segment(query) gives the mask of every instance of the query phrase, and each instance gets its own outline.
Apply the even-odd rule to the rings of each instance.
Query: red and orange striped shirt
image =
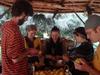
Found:
[[[2,75],[29,75],[27,58],[25,58],[21,61],[17,63],[13,63],[12,60],[13,59],[18,57],[24,53],[25,52],[24,41],[23,36],[21,34],[19,27],[16,23],[16,21],[15,23],[12,19],[11,21],[7,21],[3,26],[2,31]]]

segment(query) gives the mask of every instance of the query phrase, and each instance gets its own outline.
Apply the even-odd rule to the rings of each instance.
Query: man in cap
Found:
[[[89,17],[85,24],[86,25],[85,29],[86,28],[87,37],[92,41],[90,42],[100,42],[100,16],[94,15],[93,15],[89,16]],[[92,66],[88,65],[87,63],[84,59],[80,60],[80,63],[82,64],[74,63],[75,64],[75,68],[79,70],[85,71],[89,72],[90,75],[100,75],[100,44],[99,44],[95,52],[94,57],[92,62]]]

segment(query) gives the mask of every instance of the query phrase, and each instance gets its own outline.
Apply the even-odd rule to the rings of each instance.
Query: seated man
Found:
[[[64,48],[62,39],[60,37],[60,31],[56,26],[54,27],[53,27],[51,31],[50,38],[46,41],[45,52],[44,51],[45,55],[45,65],[50,68],[54,68],[55,66],[53,65],[56,65],[57,61],[61,60],[62,58],[62,56],[64,52]]]

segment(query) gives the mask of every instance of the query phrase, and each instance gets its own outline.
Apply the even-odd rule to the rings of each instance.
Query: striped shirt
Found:
[[[12,21],[8,21],[3,25],[2,32],[2,74],[5,75],[29,75],[28,72],[29,72],[28,69],[28,63],[27,58],[24,58],[22,61],[15,63],[12,62],[12,59],[14,59],[18,57],[24,53],[25,52],[24,41],[23,36],[21,34],[19,27],[16,23],[17,22],[15,22],[11,20]]]

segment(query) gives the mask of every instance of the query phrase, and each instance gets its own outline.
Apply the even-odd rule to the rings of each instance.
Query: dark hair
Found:
[[[33,30],[37,30],[37,29],[36,25],[29,25],[26,27],[26,31]]]
[[[51,32],[55,31],[60,32],[59,27],[58,29],[55,25],[51,30]]]
[[[24,12],[26,15],[31,16],[33,15],[33,11],[32,6],[28,1],[24,0],[19,0],[15,2],[12,7],[12,11],[11,9],[12,16],[19,16]]]
[[[74,34],[78,36],[81,35],[82,38],[87,39],[87,35],[85,31],[85,28],[83,27],[79,27],[75,29],[73,33]]]

